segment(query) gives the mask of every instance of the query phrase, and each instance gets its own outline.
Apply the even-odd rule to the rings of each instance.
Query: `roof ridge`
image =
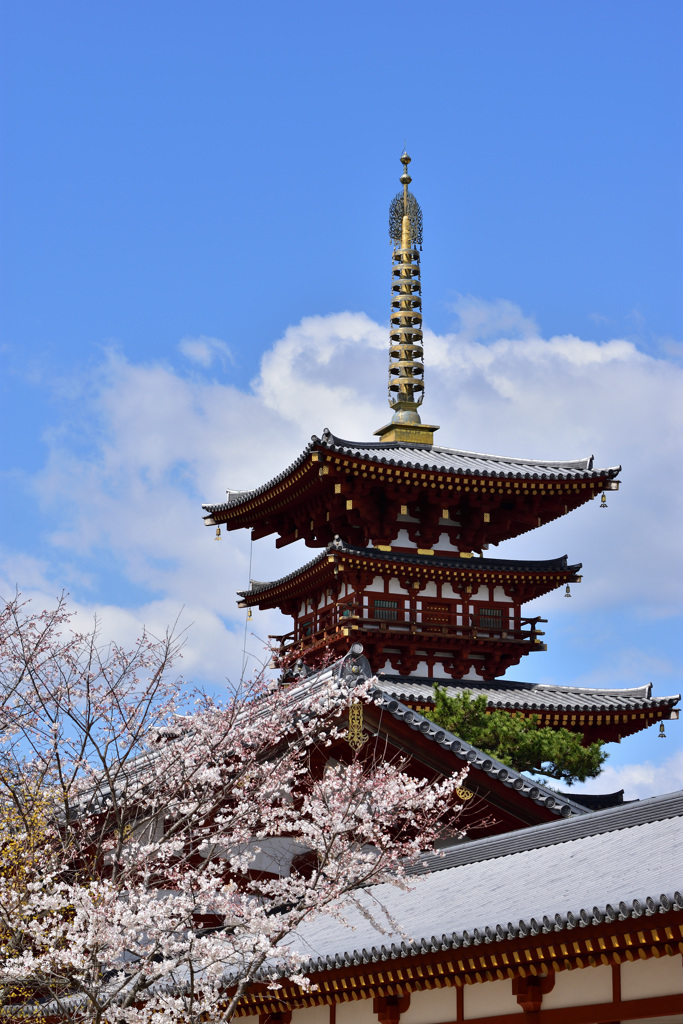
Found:
[[[398,720],[402,720],[408,725],[470,765],[547,809],[566,818],[573,814],[581,816],[590,813],[587,808],[552,790],[542,783],[533,781],[492,756],[437,725],[418,712],[410,708],[397,698],[387,694],[376,684],[369,694],[380,706]],[[378,678],[374,676],[375,683],[379,684]]]
[[[428,565],[436,565],[444,563],[457,563],[456,569],[463,563],[462,567],[472,571],[479,569],[495,571],[510,566],[514,567],[529,566],[575,572],[582,568],[582,563],[567,564],[567,555],[558,556],[553,559],[499,559],[489,558],[465,559],[457,555],[437,554],[431,556],[421,555],[416,551],[391,551],[385,552],[375,547],[355,547],[337,539],[322,547],[315,557],[284,576],[277,579],[260,583],[259,589],[274,587],[295,577],[311,567],[327,555],[335,552],[356,554],[381,561],[415,561]],[[250,589],[236,592],[241,596],[254,592]]]
[[[679,702],[682,694],[651,696],[651,684],[644,684],[638,687],[617,689],[567,686],[562,684],[544,684],[525,681],[500,679],[491,680],[426,676],[422,677],[401,675],[397,673],[385,672],[380,670],[377,674],[379,679],[385,686],[414,684],[422,686],[429,686],[437,683],[442,686],[456,688],[469,687],[479,690],[486,690],[493,694],[503,693],[517,689],[528,690],[531,695],[541,689],[547,693],[600,695],[634,698],[640,697],[651,700],[656,703]]]
[[[398,450],[415,448],[419,451],[432,450],[436,452],[442,452],[470,458],[487,459],[520,465],[543,466],[581,466],[586,469],[593,469],[594,455],[573,459],[533,459],[456,449],[443,445],[412,442],[353,441],[337,437],[325,427],[322,438],[322,443],[326,446],[335,445],[351,448],[368,449],[372,450],[392,448]],[[605,468],[620,471],[622,466]]]
[[[424,874],[430,871],[440,871],[462,864],[511,856],[524,851],[570,842],[590,836],[634,827],[654,821],[683,816],[683,789],[670,793],[647,798],[561,820],[552,821],[511,832],[470,841],[465,841],[447,850],[443,854],[424,858],[421,864],[407,870],[412,874]]]

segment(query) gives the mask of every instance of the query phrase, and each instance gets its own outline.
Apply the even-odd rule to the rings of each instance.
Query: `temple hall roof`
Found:
[[[442,568],[469,573],[500,573],[575,574],[582,568],[581,563],[569,565],[566,555],[550,560],[523,560],[479,557],[475,558],[451,557],[394,551],[382,551],[376,548],[363,548],[349,545],[338,539],[327,545],[322,552],[299,568],[277,580],[268,582],[252,580],[250,589],[238,592],[239,596],[249,599],[274,591],[303,576],[316,567],[326,565],[331,556],[342,555],[369,563],[377,563],[378,569],[393,564],[409,566],[419,566],[429,570]],[[547,589],[560,585],[554,580]]]
[[[210,514],[238,507],[281,483],[303,464],[314,451],[324,451],[330,454],[344,456],[375,464],[456,475],[524,480],[575,481],[614,479],[622,467],[595,469],[593,455],[577,460],[536,460],[476,453],[434,445],[372,442],[353,442],[336,437],[326,428],[319,439],[315,434],[308,445],[289,467],[265,484],[250,490],[229,490],[227,501],[201,506]]]
[[[309,958],[301,970],[310,973],[337,967],[384,960],[475,945],[495,953],[496,944],[528,935],[558,932],[558,943],[563,932],[582,926],[653,915],[683,908],[680,869],[683,839],[683,793],[677,792],[562,821],[555,821],[507,834],[463,843],[447,851],[443,858],[431,858],[417,870],[409,892],[388,884],[375,886],[353,897],[363,905],[358,909],[349,903],[343,909],[343,921],[324,914],[302,925],[294,935],[294,945]],[[371,922],[381,916],[383,934]],[[398,923],[402,932],[396,932],[391,922]],[[380,915],[378,907],[386,907],[386,916]]]
[[[435,683],[445,688],[454,697],[466,691],[474,697],[485,696],[489,707],[504,710],[589,712],[610,711],[633,711],[666,706],[672,708],[680,701],[681,694],[652,698],[652,684],[626,689],[585,688],[504,680],[489,682],[473,680],[454,680],[450,678],[430,678],[408,677],[378,672],[378,684],[385,693],[405,702],[423,704],[433,703],[433,687]]]
[[[557,815],[564,817],[589,813],[586,807],[564,794],[560,794],[542,783],[514,770],[500,761],[444,729],[401,702],[387,695],[378,687],[370,693],[382,709],[414,731],[418,732],[444,750],[454,755],[456,760],[455,771],[466,765],[478,772],[482,772],[491,779],[516,792]],[[464,762],[458,766],[457,761]]]
[[[418,733],[445,753],[445,759],[440,755],[441,771],[452,757],[452,771],[458,772],[468,765],[475,775],[481,773],[490,779],[493,787],[500,786],[529,801],[554,816],[565,817],[590,813],[587,808],[565,794],[561,794],[540,782],[512,769],[496,759],[427,719],[421,714],[384,692],[380,685],[373,685],[368,698],[379,710],[379,721],[384,720],[389,716],[402,726]],[[310,673],[291,685],[290,698],[294,705],[305,694],[314,693],[337,678],[345,678],[349,682],[348,667],[350,655],[316,672]],[[362,656],[357,663],[358,671],[353,678],[360,684],[368,681],[377,682],[376,677],[372,677],[370,664]]]

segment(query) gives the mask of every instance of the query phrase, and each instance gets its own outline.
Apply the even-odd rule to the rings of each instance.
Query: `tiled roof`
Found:
[[[378,676],[378,684],[386,694],[411,703],[432,703],[434,682],[447,689],[451,696],[457,696],[467,690],[473,697],[486,696],[489,707],[499,709],[541,711],[546,710],[592,712],[604,710],[617,711],[639,710],[648,707],[673,706],[680,701],[680,695],[651,698],[652,684],[628,689],[595,689],[502,680],[490,682],[463,680],[454,680],[450,678],[420,678],[381,673]]]
[[[387,694],[378,686],[371,694],[385,711],[434,742],[443,749],[453,754],[456,759],[487,775],[491,778],[553,812],[564,817],[589,813],[587,808],[563,794],[558,793],[518,772],[439,726]]]
[[[409,872],[414,875],[443,870],[462,864],[486,861],[533,849],[572,842],[598,833],[604,834],[674,817],[683,818],[683,790],[625,804],[558,822],[553,821],[508,833],[483,838],[473,842],[461,842],[447,850],[442,855],[425,858]]]
[[[621,466],[595,470],[593,456],[577,460],[560,461],[531,460],[469,452],[434,445],[373,442],[353,442],[338,438],[325,428],[321,438],[314,435],[305,449],[286,470],[258,488],[242,491],[228,491],[228,501],[201,506],[209,513],[223,511],[242,504],[287,478],[315,450],[326,450],[333,454],[340,454],[389,465],[448,473],[519,479],[558,480],[582,480],[617,477]]]
[[[343,921],[324,914],[302,925],[288,942],[309,957],[301,972],[308,973],[368,962],[403,958],[410,955],[504,941],[522,936],[563,932],[573,928],[683,909],[683,793],[642,801],[564,822],[552,822],[505,835],[463,843],[430,865],[437,870],[412,878],[410,892],[385,883],[353,895],[362,907],[357,909],[351,900],[342,909]],[[381,933],[367,917],[378,919],[385,928]],[[390,921],[397,921],[402,933],[396,933]]]
[[[410,564],[421,564],[432,567],[440,567],[470,571],[496,571],[515,572],[526,571],[540,573],[568,571],[576,574],[582,567],[581,563],[568,565],[566,555],[551,560],[523,560],[492,558],[469,558],[422,555],[412,553],[393,551],[385,552],[375,548],[354,547],[339,540],[334,540],[322,552],[299,568],[280,579],[270,582],[253,581],[250,590],[237,592],[241,597],[251,596],[277,587],[299,576],[317,564],[325,561],[330,554],[339,553],[371,559],[380,562],[396,562]]]
[[[510,768],[477,748],[438,726],[404,704],[388,695],[377,685],[370,691],[370,696],[380,708],[453,755],[455,759],[454,770],[458,771],[468,765],[559,816],[584,815],[589,813],[587,808],[563,794],[558,793]],[[346,658],[336,662],[301,679],[291,687],[289,696],[293,704],[305,694],[312,694],[331,681],[343,675]],[[356,663],[360,670],[355,678],[359,684],[375,678],[370,675],[371,669],[364,657]]]

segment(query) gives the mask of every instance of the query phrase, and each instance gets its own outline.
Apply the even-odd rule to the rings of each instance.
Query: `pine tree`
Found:
[[[456,697],[450,696],[444,688],[435,684],[434,689],[435,706],[432,711],[426,712],[426,717],[517,771],[541,774],[560,781],[567,785],[598,776],[608,755],[600,742],[583,745],[581,736],[566,729],[540,726],[539,715],[526,716],[519,713],[487,709],[486,696],[473,697],[468,690]]]

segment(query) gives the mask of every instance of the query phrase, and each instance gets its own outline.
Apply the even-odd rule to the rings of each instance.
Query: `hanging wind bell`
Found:
[[[568,583],[566,586],[565,594],[565,598],[571,598],[571,593],[570,586]]]
[[[216,529],[215,540],[219,541],[221,538],[221,530],[220,526],[217,526]]]
[[[664,722],[660,722],[658,737],[662,739],[667,737],[666,736]]]
[[[247,612],[247,620],[251,620],[253,617],[253,613],[251,608],[249,608]]]
[[[608,507],[607,502],[606,494],[603,492],[601,496],[601,500],[600,507],[601,509],[605,509]]]

